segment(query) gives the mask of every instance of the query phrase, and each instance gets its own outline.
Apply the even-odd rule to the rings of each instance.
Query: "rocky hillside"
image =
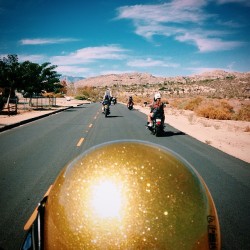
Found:
[[[185,77],[186,76],[168,77],[156,77],[151,74],[147,73],[134,73],[114,74],[104,75],[83,79],[75,82],[75,86],[79,87],[86,86],[112,86],[116,84],[122,85],[145,84],[156,84],[168,82],[179,83],[195,82],[207,80],[226,79],[224,78],[250,79],[250,72],[245,73],[233,72],[228,72],[220,70],[216,70],[211,72],[206,72],[201,74]]]
[[[104,75],[88,78],[75,82],[75,88],[80,88],[86,86],[91,86],[102,89],[109,87],[115,92],[122,92],[126,95],[133,93],[144,96],[156,91],[158,91],[171,96],[203,95],[218,98],[250,98],[250,72],[245,73],[233,72],[228,72],[220,70],[215,70],[217,71],[208,72],[196,75],[186,77],[182,76],[174,77],[157,77],[147,73],[132,73],[116,74]]]

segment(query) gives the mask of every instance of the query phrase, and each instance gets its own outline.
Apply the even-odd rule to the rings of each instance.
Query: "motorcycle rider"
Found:
[[[111,105],[112,98],[112,94],[111,89],[107,88],[104,94],[103,100],[104,100],[108,97],[110,104],[108,105]]]
[[[109,105],[110,107],[110,98],[107,94],[104,98],[104,100],[102,102],[102,112],[104,112],[104,107],[105,105]]]
[[[127,102],[127,106],[128,108],[131,104],[133,107],[134,104],[132,96],[129,96],[128,103]]]
[[[164,123],[165,119],[164,110],[164,104],[165,103],[161,102],[161,95],[160,93],[156,93],[154,97],[154,99],[151,105],[150,106],[151,109],[149,115],[148,113],[148,118],[147,125],[150,129],[151,128],[153,124],[152,125],[152,120],[154,119],[156,115],[159,115],[161,118],[162,119],[162,123]]]
[[[21,249],[121,249],[172,249],[191,249],[202,250],[221,249],[220,230],[217,212],[211,195],[202,178],[190,164],[172,151],[162,146],[145,141],[125,140],[105,143],[94,147],[84,152],[66,166],[58,176],[49,192],[38,206],[36,219],[30,227]]]

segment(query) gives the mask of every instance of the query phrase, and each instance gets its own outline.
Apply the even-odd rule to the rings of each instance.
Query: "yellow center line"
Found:
[[[90,124],[89,127],[90,128],[94,125],[92,124]]]
[[[80,147],[81,145],[84,140],[84,138],[80,138],[79,143],[78,141],[77,147]]]

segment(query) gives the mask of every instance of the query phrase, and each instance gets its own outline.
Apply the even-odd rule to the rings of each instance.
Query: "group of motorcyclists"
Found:
[[[161,119],[161,124],[164,124],[165,119],[164,108],[164,104],[161,100],[161,94],[157,92],[156,94],[155,92],[154,98],[152,102],[149,107],[150,107],[150,111],[147,117],[147,126],[149,130],[151,130],[153,125],[153,121],[157,118]],[[112,101],[113,101],[114,104],[116,104],[116,98],[112,96],[112,93],[110,89],[107,89],[104,94],[102,104],[103,105],[102,110],[103,114],[105,110],[105,105],[106,105],[110,106]],[[133,97],[131,96],[129,96],[127,103],[127,108],[130,110],[132,110],[134,105]]]

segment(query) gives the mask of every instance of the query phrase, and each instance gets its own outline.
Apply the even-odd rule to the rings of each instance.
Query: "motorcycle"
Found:
[[[111,101],[109,99],[105,99],[102,103],[103,107],[102,105],[102,112],[105,116],[106,118],[110,113],[110,109]]]
[[[103,111],[103,112],[106,118],[110,113],[110,109],[109,104],[104,104]]]
[[[164,123],[161,117],[158,116],[153,119],[152,120],[152,127],[148,127],[152,134],[156,136],[157,137],[158,137],[164,133]]]
[[[127,105],[128,109],[131,110],[133,109],[133,102],[129,102]]]
[[[117,99],[114,97],[112,100],[113,104],[115,105],[117,103]]]

